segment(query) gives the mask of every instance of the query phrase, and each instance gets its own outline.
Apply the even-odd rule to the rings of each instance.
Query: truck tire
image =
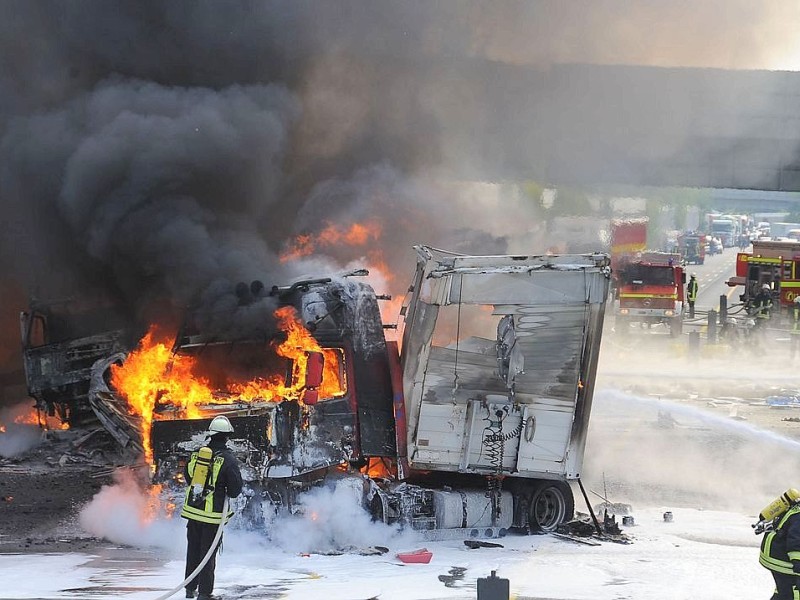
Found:
[[[534,487],[530,498],[528,513],[528,522],[531,532],[554,532],[561,523],[571,520],[574,514],[574,497],[570,486],[566,482],[556,481],[545,481]]]

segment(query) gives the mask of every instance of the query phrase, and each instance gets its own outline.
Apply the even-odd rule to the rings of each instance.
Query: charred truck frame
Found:
[[[69,425],[80,425],[97,418],[88,396],[94,363],[113,354],[130,350],[140,335],[131,331],[126,319],[112,304],[100,301],[87,305],[67,300],[45,302],[33,300],[28,310],[20,313],[20,325],[23,363],[29,395],[35,399],[37,408]]]
[[[243,462],[247,491],[238,501],[242,516],[254,522],[298,510],[300,493],[325,482],[346,481],[375,520],[450,535],[493,537],[511,528],[550,531],[573,516],[574,500],[569,482],[580,477],[593,393],[610,272],[607,254],[544,256],[464,256],[418,245],[416,274],[403,308],[402,347],[386,341],[376,294],[370,286],[351,277],[311,280],[271,289],[261,301],[293,309],[322,350],[306,352],[303,381],[293,381],[297,372],[292,360],[276,358],[269,350],[273,337],[256,328],[244,336],[225,339],[188,326],[175,342],[175,356],[189,355],[206,364],[208,381],[280,373],[286,388],[299,385],[298,398],[242,401],[219,394],[206,399],[197,418],[188,418],[156,404],[151,437],[156,481],[169,481],[202,440],[211,417],[227,414],[236,430],[231,444]],[[337,385],[325,389],[332,376]]]

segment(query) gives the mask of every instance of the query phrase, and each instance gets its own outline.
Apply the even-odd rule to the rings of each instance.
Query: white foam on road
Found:
[[[498,576],[509,579],[512,596],[561,600],[617,600],[624,597],[639,600],[720,600],[768,597],[773,586],[770,574],[758,564],[758,537],[752,533],[750,517],[735,513],[663,506],[633,511],[635,526],[623,529],[635,539],[629,546],[607,542],[599,546],[589,546],[547,536],[511,536],[498,540],[505,548],[468,549],[459,541],[423,543],[434,554],[430,564],[404,564],[395,558],[396,552],[416,549],[412,547],[392,547],[389,553],[381,556],[295,554],[264,543],[254,544],[251,535],[231,530],[217,567],[217,592],[229,600],[252,598],[355,600],[376,595],[382,600],[416,600],[458,598],[475,600],[477,579],[496,569]],[[0,599],[75,598],[150,600],[182,580],[183,561],[157,559],[162,550],[152,549],[153,562],[142,568],[135,562],[97,561],[94,556],[78,554],[0,555]],[[465,569],[462,579],[455,576],[448,587],[439,577],[451,575],[454,566]],[[675,515],[671,524],[663,521],[666,509]]]

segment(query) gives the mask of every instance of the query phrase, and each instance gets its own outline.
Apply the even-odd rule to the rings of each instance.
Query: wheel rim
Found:
[[[558,488],[551,486],[540,491],[535,497],[530,510],[530,521],[532,525],[544,531],[553,531],[564,520],[566,508],[565,509],[566,501],[564,495]]]

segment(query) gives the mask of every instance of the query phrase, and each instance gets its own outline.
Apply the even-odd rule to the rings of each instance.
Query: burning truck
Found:
[[[609,257],[603,254],[528,256],[466,256],[417,245],[417,270],[401,311],[402,345],[386,339],[376,291],[353,276],[307,280],[267,290],[259,282],[241,286],[236,311],[257,317],[269,312],[277,325],[269,328],[261,318],[249,318],[250,327],[209,327],[209,314],[191,313],[172,345],[149,333],[134,352],[111,355],[96,363],[89,396],[125,430],[123,421],[135,425],[155,482],[173,482],[191,452],[202,446],[210,419],[224,413],[236,429],[230,444],[242,463],[247,492],[237,500],[241,517],[256,523],[299,510],[299,495],[315,486],[345,480],[375,521],[450,535],[494,537],[506,530],[550,531],[573,516],[574,500],[569,481],[580,478],[610,276]]]

